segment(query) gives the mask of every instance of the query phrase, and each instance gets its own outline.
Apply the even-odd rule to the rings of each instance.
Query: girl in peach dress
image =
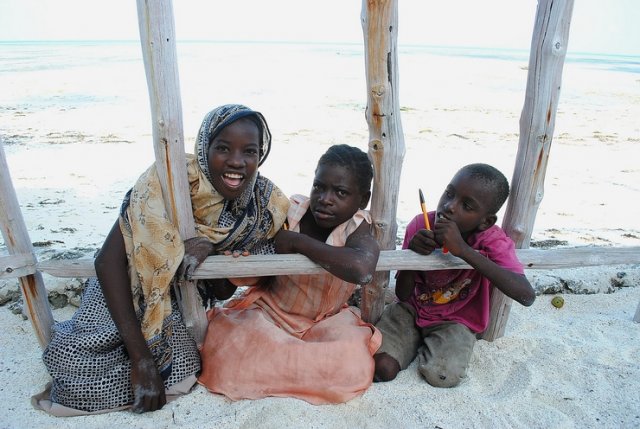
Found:
[[[371,385],[374,368],[373,355],[381,344],[380,332],[373,326],[363,321],[357,308],[348,306],[347,302],[358,284],[366,284],[372,280],[379,254],[379,247],[372,234],[370,214],[364,210],[370,199],[370,189],[373,172],[367,154],[357,148],[345,145],[331,146],[319,160],[310,197],[292,195],[288,218],[288,230],[280,230],[275,239],[277,253],[301,253],[322,266],[327,271],[323,274],[279,276],[264,280],[239,298],[231,301],[224,307],[211,309],[208,314],[209,324],[205,341],[201,351],[203,369],[198,381],[212,392],[223,394],[234,400],[263,398],[269,396],[300,398],[314,404],[321,404],[345,402],[364,392]]]

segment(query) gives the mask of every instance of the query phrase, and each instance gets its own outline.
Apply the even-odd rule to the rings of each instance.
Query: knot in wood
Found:
[[[515,224],[511,229],[511,234],[512,238],[517,239],[513,241],[519,241],[519,239],[525,235],[525,229],[523,224]]]
[[[383,85],[377,85],[372,87],[372,91],[374,95],[375,96],[380,97],[385,94],[386,90],[386,87]]]
[[[371,150],[376,152],[384,149],[384,146],[380,140],[376,139],[372,140],[371,140],[369,144]]]

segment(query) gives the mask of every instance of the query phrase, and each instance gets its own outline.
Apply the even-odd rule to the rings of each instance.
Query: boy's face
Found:
[[[438,203],[436,218],[436,223],[440,217],[444,217],[456,223],[461,233],[465,236],[472,232],[485,230],[494,224],[496,220],[495,214],[490,212],[490,208],[494,198],[494,190],[481,181],[472,179],[466,171],[462,170],[455,175],[450,183],[446,188]]]

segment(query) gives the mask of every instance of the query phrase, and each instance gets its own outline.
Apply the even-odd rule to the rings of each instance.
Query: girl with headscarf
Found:
[[[200,370],[200,358],[195,341],[189,336],[172,293],[172,285],[176,277],[189,275],[211,253],[274,253],[273,238],[285,220],[289,204],[288,198],[272,183],[257,172],[269,153],[272,138],[263,115],[242,105],[223,105],[205,115],[197,137],[194,155],[187,155],[187,173],[197,236],[184,242],[167,215],[155,164],[143,173],[124,199],[118,220],[110,232],[95,261],[97,277],[88,280],[82,304],[71,320],[53,325],[51,341],[42,357],[52,377],[51,387],[33,399],[34,406],[56,415],[72,415],[103,412],[131,407],[136,412],[152,411],[163,407],[167,395],[186,393],[193,385]],[[223,299],[234,289],[227,280],[206,283],[214,296]]]

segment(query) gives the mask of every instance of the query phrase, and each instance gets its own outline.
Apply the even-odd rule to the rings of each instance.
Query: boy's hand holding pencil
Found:
[[[431,230],[431,226],[428,217],[428,211],[426,207],[425,198],[420,188],[419,191],[419,196],[421,208],[424,217],[425,227],[427,230]],[[443,254],[449,252],[443,244],[442,250]]]

